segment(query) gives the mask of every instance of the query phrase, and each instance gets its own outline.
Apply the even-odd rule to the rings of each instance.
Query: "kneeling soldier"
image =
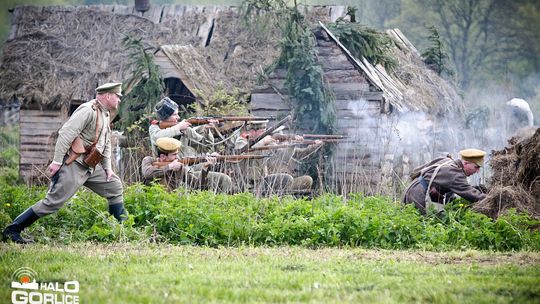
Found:
[[[425,214],[427,209],[432,205],[438,211],[442,211],[444,206],[454,194],[456,194],[473,203],[483,199],[487,196],[479,190],[468,183],[467,177],[477,173],[480,169],[484,162],[485,152],[477,149],[465,149],[460,152],[461,159],[454,160],[450,157],[438,158],[428,163],[414,169],[411,175],[413,181],[404,193],[403,203],[414,203],[421,213]]]

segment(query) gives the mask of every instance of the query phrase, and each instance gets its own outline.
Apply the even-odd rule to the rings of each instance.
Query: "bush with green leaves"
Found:
[[[82,190],[56,214],[42,218],[28,230],[41,242],[54,242],[97,241],[101,242],[124,241],[149,241],[208,246],[224,246],[261,245],[270,246],[297,245],[310,247],[343,246],[392,249],[458,250],[467,249],[481,249],[502,251],[517,250],[540,250],[540,240],[539,221],[514,211],[493,220],[481,214],[471,211],[463,200],[448,206],[445,215],[424,217],[411,205],[403,206],[387,197],[356,194],[347,198],[331,194],[326,194],[314,199],[296,199],[292,197],[277,197],[258,199],[248,192],[233,195],[215,194],[206,191],[188,192],[182,189],[169,193],[160,185],[145,186],[137,184],[126,188],[124,196],[126,207],[130,215],[129,220],[121,225],[107,213],[106,200],[87,190]],[[0,196],[0,224],[4,227],[19,214],[45,195],[46,189],[7,185]]]

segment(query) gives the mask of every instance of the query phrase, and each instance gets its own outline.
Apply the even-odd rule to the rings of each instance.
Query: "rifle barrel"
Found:
[[[336,135],[318,134],[303,134],[302,136],[303,138],[314,139],[344,139],[349,138],[348,136],[344,135]]]
[[[247,150],[247,152],[263,151],[268,150],[273,150],[287,148],[293,147],[297,145],[299,145],[299,143],[290,143],[292,144],[273,145],[264,146],[260,147],[253,147]]]

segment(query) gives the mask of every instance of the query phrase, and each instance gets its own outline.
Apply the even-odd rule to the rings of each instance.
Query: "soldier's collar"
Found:
[[[109,111],[106,107],[101,104],[96,98],[94,101],[94,105],[98,107],[99,107],[99,109],[103,112],[108,113]]]

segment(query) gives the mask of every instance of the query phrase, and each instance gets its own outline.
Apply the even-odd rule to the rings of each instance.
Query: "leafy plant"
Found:
[[[219,83],[216,91],[211,94],[195,89],[197,95],[201,97],[203,103],[195,102],[188,107],[198,115],[207,116],[239,115],[247,115],[248,113],[247,105],[239,89],[235,89],[230,93],[224,88],[222,83]]]
[[[351,195],[347,200],[340,196],[327,194],[311,200],[288,197],[258,199],[249,193],[225,195],[202,191],[187,193],[182,188],[176,192],[168,192],[159,184],[148,186],[138,184],[125,188],[124,198],[126,207],[130,215],[128,222],[121,225],[107,213],[106,200],[89,191],[81,191],[57,213],[43,218],[27,230],[41,242],[58,242],[97,241],[101,242],[124,241],[144,241],[211,246],[265,245],[269,246],[298,245],[309,247],[324,247],[347,246],[369,248],[447,250],[479,249],[503,251],[516,250],[540,250],[540,222],[522,214],[510,212],[495,221],[481,214],[473,212],[461,200],[447,207],[445,215],[438,217],[424,217],[411,205],[404,206],[384,196]],[[23,186],[3,186],[4,191],[0,194],[0,224],[4,227],[23,211],[45,195],[46,188],[27,188]]]
[[[335,23],[330,23],[327,25],[329,29],[350,52],[357,58],[365,57],[371,64],[375,65],[380,64],[390,71],[398,65],[391,55],[392,48],[396,46],[394,41],[386,33],[382,33],[376,30],[360,24],[353,21],[349,21],[344,18],[338,18]],[[349,14],[351,14],[352,10],[349,10]],[[351,20],[355,20],[353,17]]]
[[[315,38],[309,25],[296,2],[291,7],[283,0],[258,1],[252,0],[246,0],[243,4],[245,11],[245,16],[263,16],[265,22],[269,21],[280,30],[282,37],[280,44],[280,55],[276,62],[265,70],[269,73],[275,69],[282,68],[286,69],[285,85],[289,93],[289,97],[295,104],[295,115],[300,125],[308,128],[317,133],[330,133],[334,130],[335,114],[334,96],[324,79],[322,67],[318,60],[315,48]]]
[[[153,52],[149,52],[154,48],[149,48],[145,47],[141,38],[136,38],[126,34],[123,41],[130,60],[129,65],[134,67],[131,77],[125,86],[128,90],[128,94],[123,97],[120,107],[120,114],[122,118],[120,122],[122,127],[128,131],[127,135],[136,130],[147,130],[149,121],[146,119],[153,111],[153,107],[162,97],[165,87],[159,68],[154,61]]]

